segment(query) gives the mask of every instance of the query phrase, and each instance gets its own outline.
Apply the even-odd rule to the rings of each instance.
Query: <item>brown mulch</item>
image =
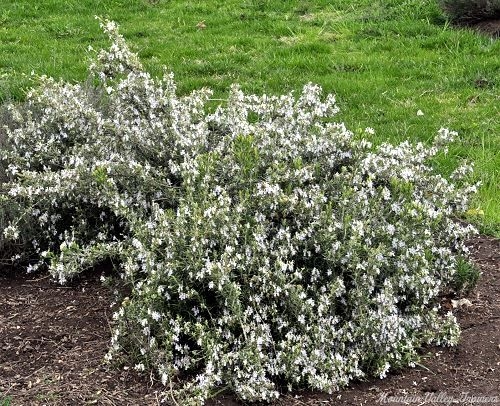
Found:
[[[70,287],[59,286],[46,277],[30,277],[18,274],[0,274],[0,406],[6,397],[11,397],[11,405],[158,405],[157,391],[161,388],[148,377],[138,375],[130,369],[112,369],[102,362],[108,347],[110,335],[111,293],[100,284],[97,276]],[[485,236],[471,241],[474,260],[481,268],[482,276],[475,290],[468,295],[471,305],[455,309],[463,331],[460,345],[452,348],[430,348],[423,350],[421,361],[416,367],[393,373],[387,379],[353,383],[347,390],[331,395],[303,392],[284,395],[276,405],[304,406],[337,405],[399,404],[430,405],[500,404],[500,241]],[[231,396],[226,394],[206,404],[224,406],[241,405]]]

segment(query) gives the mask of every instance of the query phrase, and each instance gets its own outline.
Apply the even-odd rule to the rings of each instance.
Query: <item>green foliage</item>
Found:
[[[468,24],[472,24],[487,20],[500,19],[500,0],[440,0],[440,4],[450,20],[456,23],[468,25]]]
[[[467,293],[471,291],[476,285],[478,281],[480,276],[480,272],[478,268],[473,264],[463,258],[459,258],[457,262],[457,267],[450,286],[458,293],[462,295]]]

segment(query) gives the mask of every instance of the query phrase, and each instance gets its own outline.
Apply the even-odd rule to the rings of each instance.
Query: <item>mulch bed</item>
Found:
[[[139,376],[130,369],[113,369],[102,363],[110,340],[111,294],[98,280],[98,275],[83,280],[74,286],[66,287],[59,286],[46,277],[0,273],[0,406],[4,398],[11,397],[11,405],[158,405],[158,391],[162,388],[148,376]],[[427,348],[422,351],[422,361],[415,367],[392,373],[387,379],[355,383],[345,390],[332,395],[307,392],[297,392],[285,395],[274,405],[295,406],[389,404],[452,404],[456,405],[475,404],[500,404],[500,241],[485,236],[470,241],[475,262],[481,267],[482,275],[477,287],[468,296],[470,303],[454,310],[463,329],[460,345],[452,348]],[[241,405],[232,395],[222,395],[206,404],[224,406]]]

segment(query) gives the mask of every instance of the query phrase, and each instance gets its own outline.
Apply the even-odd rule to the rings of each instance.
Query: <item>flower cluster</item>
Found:
[[[113,42],[110,51],[101,51],[91,67],[92,85],[75,85],[41,76],[40,85],[28,94],[26,105],[12,108],[14,124],[5,129],[10,143],[0,156],[11,180],[2,183],[9,203],[19,208],[23,218],[5,226],[4,235],[16,239],[24,223],[32,225],[33,251],[40,258],[30,269],[46,264],[52,274],[62,282],[110,257],[130,291],[115,314],[109,360],[126,355],[138,371],[153,371],[181,404],[201,404],[218,388],[230,388],[242,399],[266,401],[277,397],[283,388],[308,387],[331,393],[356,378],[372,375],[383,377],[389,369],[410,364],[417,358],[416,350],[425,343],[456,344],[460,332],[453,315],[440,312],[438,296],[451,280],[457,265],[468,254],[463,242],[474,230],[455,221],[453,215],[467,210],[468,199],[476,186],[454,182],[435,172],[429,162],[456,134],[442,128],[433,144],[373,145],[332,118],[338,110],[333,95],[322,98],[320,86],[307,84],[300,95],[245,95],[238,86],[231,87],[227,102],[207,113],[211,92],[204,89],[179,97],[171,74],[156,80],[143,70],[112,22],[100,22]],[[464,167],[453,173],[453,180],[463,177],[469,171]]]

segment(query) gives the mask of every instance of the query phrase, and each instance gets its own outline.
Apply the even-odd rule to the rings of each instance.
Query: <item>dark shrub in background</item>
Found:
[[[440,4],[444,11],[453,23],[465,25],[472,25],[487,20],[500,19],[500,0],[440,0]]]

